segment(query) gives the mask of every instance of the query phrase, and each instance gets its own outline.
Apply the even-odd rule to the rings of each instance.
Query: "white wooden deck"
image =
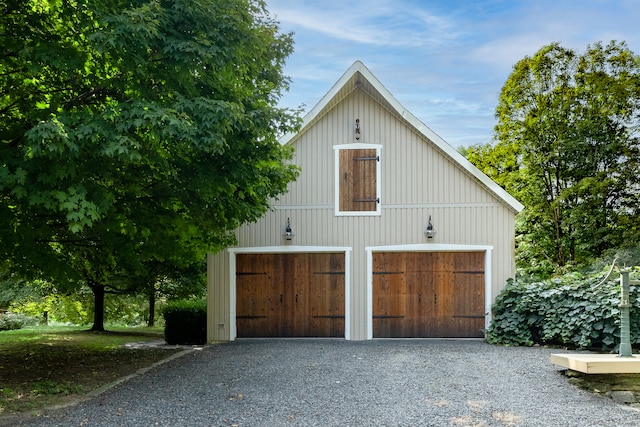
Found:
[[[640,373],[640,355],[634,355],[631,357],[620,357],[614,354],[551,354],[551,363],[576,371],[589,374],[608,374],[631,373]]]

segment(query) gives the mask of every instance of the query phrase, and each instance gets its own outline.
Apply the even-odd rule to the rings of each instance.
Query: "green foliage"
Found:
[[[90,289],[84,287],[71,294],[64,294],[54,291],[43,296],[35,294],[26,295],[12,302],[9,306],[10,310],[15,313],[22,313],[35,319],[40,319],[41,324],[57,323],[79,325],[86,325],[91,324],[94,315],[93,310],[93,297]],[[113,325],[139,326],[147,322],[149,315],[149,308],[147,299],[145,295],[120,295],[108,294],[105,296],[104,313],[106,322]],[[161,314],[162,301],[154,310]]]
[[[0,60],[0,261],[0,269],[29,280],[39,277],[53,283],[62,292],[88,286],[95,295],[94,329],[103,330],[103,297],[109,293],[149,295],[156,283],[167,278],[176,280],[202,264],[206,252],[219,249],[235,241],[233,230],[243,223],[257,220],[297,176],[297,167],[289,163],[292,151],[278,142],[279,136],[298,127],[297,112],[277,107],[279,97],[288,86],[288,78],[282,74],[285,58],[293,51],[291,34],[281,34],[262,0],[75,1],[29,0],[3,3],[0,18],[0,43],[5,50]]]
[[[544,281],[527,283],[510,281],[497,298],[492,308],[492,322],[486,333],[487,341],[493,344],[510,345],[526,345],[541,344],[562,345],[578,348],[599,348],[610,349],[619,344],[620,322],[620,293],[619,276],[614,273],[607,283],[598,286],[605,273],[587,275],[575,273]],[[640,344],[640,287],[631,285],[631,337],[632,343]],[[633,275],[637,277],[640,270],[636,268]]]
[[[14,313],[20,313],[39,319],[40,324],[61,324],[87,325],[91,323],[93,316],[93,296],[91,290],[87,287],[81,287],[73,293],[63,293],[50,283],[39,280],[28,282],[21,281],[13,283],[8,279],[0,289],[0,301],[4,300],[1,306]],[[147,295],[123,294],[106,294],[104,304],[104,313],[106,321],[112,325],[138,326],[148,321],[150,316],[150,309]],[[160,313],[166,295],[202,296],[206,285],[202,283],[203,272],[198,271],[196,276],[198,284],[187,283],[195,278],[188,276],[176,281],[165,280],[154,287],[154,292],[162,296],[157,302],[154,301],[153,314]]]
[[[77,394],[82,392],[83,388],[81,385],[73,384],[72,382],[66,381],[58,382],[50,380],[44,380],[33,383],[31,392],[37,395],[64,395]]]
[[[164,310],[165,326],[165,339],[168,344],[206,344],[206,325],[207,305],[206,300],[178,300],[169,302]]]
[[[42,324],[57,323],[64,323],[80,325],[85,325],[90,322],[91,306],[91,298],[90,291],[83,287],[73,294],[66,294],[58,292],[51,284],[41,281],[37,281],[32,283],[23,283],[23,289],[31,292],[25,292],[10,303],[9,307],[11,311],[28,315],[38,319]]]
[[[544,276],[574,265],[585,265],[608,250],[639,241],[638,213],[640,176],[637,172],[640,160],[640,63],[624,42],[611,42],[605,46],[599,43],[590,46],[581,54],[556,43],[543,47],[531,57],[526,57],[517,63],[502,89],[496,111],[495,145],[476,145],[465,150],[468,159],[526,206],[517,221],[518,267],[532,274]]]
[[[8,310],[13,302],[32,297],[34,294],[38,294],[33,287],[28,286],[28,284],[20,280],[15,280],[8,278],[0,278],[0,311]]]
[[[26,326],[33,325],[37,323],[36,319],[21,313],[6,312],[4,313],[0,313],[0,331],[13,330],[21,329]]]

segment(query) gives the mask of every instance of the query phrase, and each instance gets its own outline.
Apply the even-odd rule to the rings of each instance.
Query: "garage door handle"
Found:
[[[295,298],[295,302],[298,303],[298,295],[296,294]]]
[[[283,296],[284,295],[280,294],[280,303],[284,302],[283,301]]]
[[[437,305],[437,294],[434,294],[434,305]]]

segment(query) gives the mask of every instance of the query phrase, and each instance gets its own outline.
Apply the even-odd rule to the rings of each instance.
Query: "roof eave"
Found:
[[[356,73],[360,73],[382,97],[387,102],[389,107],[399,116],[426,138],[431,141],[446,155],[465,169],[471,175],[479,181],[488,189],[517,213],[525,209],[522,204],[475,166],[443,139],[404,107],[368,69],[361,61],[357,60],[352,65],[310,111],[304,116],[299,132],[285,134],[280,140],[281,145],[292,143],[298,135],[302,134],[306,128],[312,124],[315,120],[340,92]]]

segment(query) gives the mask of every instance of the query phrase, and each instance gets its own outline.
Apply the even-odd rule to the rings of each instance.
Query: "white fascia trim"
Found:
[[[372,76],[370,72],[361,61],[357,60],[351,66],[331,88],[309,112],[304,117],[298,133],[288,133],[280,139],[280,143],[284,145],[288,144],[291,140],[308,126],[324,109],[347,83],[356,72],[360,72],[367,78]]]
[[[507,192],[494,181],[481,171],[450,145],[413,115],[412,113],[403,111],[405,119],[421,133],[436,144],[442,151],[460,165],[468,172],[477,179],[496,195],[510,206],[517,213],[523,210],[525,206]]]
[[[446,154],[491,190],[495,194],[513,208],[518,213],[525,207],[512,196],[469,161],[442,138],[404,107],[372,73],[367,68],[362,65],[363,70],[359,70],[371,84],[375,88],[400,116],[401,116],[424,136],[430,140]]]
[[[430,140],[455,162],[459,164],[468,172],[482,183],[499,198],[509,205],[516,213],[525,209],[522,204],[486,175],[420,120],[404,107],[360,60],[354,62],[351,66],[323,97],[305,116],[298,133],[288,133],[279,140],[282,145],[288,144],[292,139],[306,128],[322,111],[348,82],[355,73],[359,72],[389,104],[400,116],[426,138]]]
[[[230,341],[234,341],[237,337],[236,318],[236,258],[235,254],[240,253],[250,253],[254,254],[267,253],[344,253],[345,261],[345,340],[350,340],[350,333],[351,315],[350,311],[351,277],[351,247],[298,246],[266,246],[264,247],[244,247],[228,248],[229,255],[229,301],[230,307],[229,311]]]
[[[373,276],[372,270],[373,266],[373,252],[485,252],[485,272],[484,276],[485,280],[485,328],[489,327],[491,320],[491,312],[492,290],[491,280],[492,276],[492,254],[493,246],[481,245],[438,244],[411,244],[407,245],[373,246],[365,247],[366,255],[367,277],[367,318],[366,320],[367,340],[373,340],[372,290]]]

